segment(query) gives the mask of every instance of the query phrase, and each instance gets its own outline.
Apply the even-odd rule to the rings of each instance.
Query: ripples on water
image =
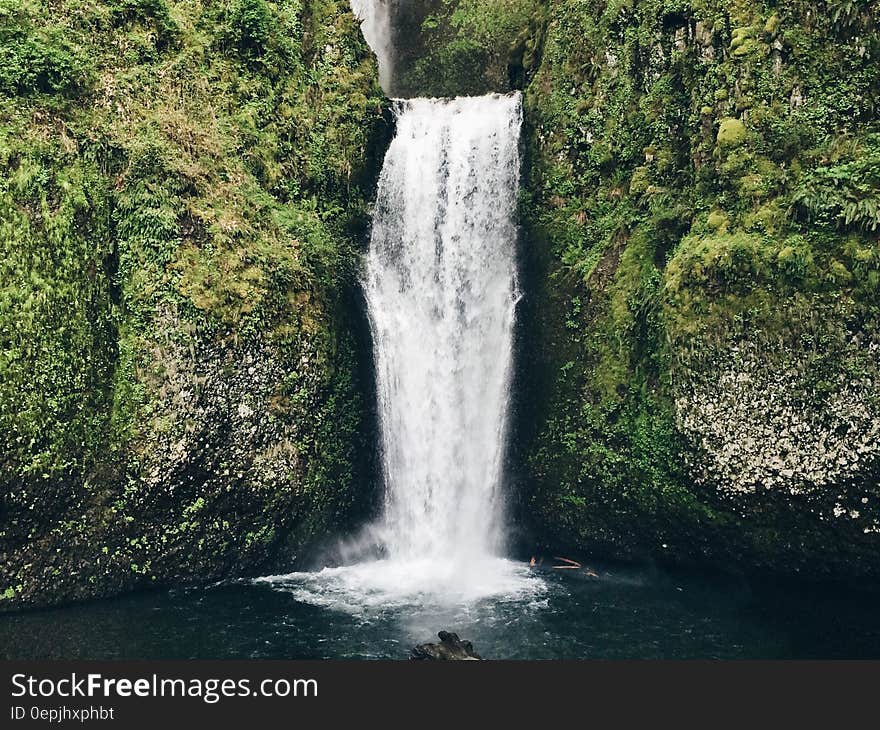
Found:
[[[405,659],[414,643],[432,640],[439,629],[453,630],[471,641],[485,658],[536,659],[570,658],[835,658],[880,657],[880,619],[873,607],[876,597],[842,592],[834,588],[786,589],[777,586],[751,587],[740,580],[702,575],[672,575],[628,568],[594,566],[597,578],[578,571],[546,571],[533,576],[523,564],[505,563],[505,574],[484,597],[459,595],[456,600],[440,600],[426,579],[421,592],[415,582],[402,594],[382,590],[382,579],[392,581],[403,567],[378,564],[216,585],[209,588],[156,592],[60,609],[0,616],[0,654],[5,658],[318,658]]]

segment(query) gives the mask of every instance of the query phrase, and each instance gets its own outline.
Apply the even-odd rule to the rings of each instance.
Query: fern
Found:
[[[880,227],[880,134],[869,135],[861,156],[830,166],[817,168],[808,173],[793,194],[790,212],[800,221],[833,226],[842,230],[854,230],[877,231]],[[858,153],[854,150],[853,157]]]

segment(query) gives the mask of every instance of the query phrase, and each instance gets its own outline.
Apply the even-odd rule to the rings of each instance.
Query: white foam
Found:
[[[364,38],[376,55],[378,61],[380,84],[385,91],[389,94],[392,75],[393,49],[389,0],[351,0],[351,6],[355,15],[361,22],[362,31]]]
[[[525,565],[500,558],[490,558],[459,565],[428,560],[399,561],[381,560],[325,569],[314,572],[302,572],[258,578],[253,582],[273,585],[275,589],[288,592],[299,601],[356,615],[365,615],[390,609],[413,608],[436,609],[472,606],[486,600],[497,602],[530,602],[546,593],[546,584]]]

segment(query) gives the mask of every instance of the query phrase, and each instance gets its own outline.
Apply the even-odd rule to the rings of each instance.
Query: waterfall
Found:
[[[416,99],[396,101],[397,133],[388,150],[380,178],[364,282],[374,344],[386,497],[385,515],[379,533],[389,558],[464,561],[496,553],[500,547],[501,482],[512,352],[512,335],[516,300],[515,211],[519,173],[520,95],[516,94],[453,99]]]
[[[515,211],[519,179],[519,136],[522,114],[520,93],[451,99],[414,99],[394,101],[397,128],[381,170],[363,279],[373,342],[386,500],[383,516],[343,550],[343,565],[315,572],[262,578],[303,601],[356,613],[405,605],[416,606],[426,622],[425,606],[470,605],[483,599],[518,600],[543,594],[546,585],[525,566],[503,559],[503,466],[512,362],[513,328],[517,297]]]
[[[379,77],[382,88],[389,94],[392,77],[392,63],[393,55],[390,0],[351,0],[352,11],[361,22],[363,36],[377,57],[379,68]]]
[[[485,598],[507,601],[542,595],[546,586],[527,566],[503,559],[503,468],[512,362],[514,316],[517,299],[515,211],[519,184],[519,139],[522,116],[520,93],[449,99],[418,98],[394,101],[397,131],[386,154],[380,177],[363,280],[373,341],[385,495],[384,515],[362,535],[341,547],[342,565],[313,572],[258,578],[292,594],[299,600],[355,613],[404,605],[417,607],[423,619],[425,607],[469,606]],[[351,0],[369,42],[379,57],[386,90],[392,73],[388,0]]]

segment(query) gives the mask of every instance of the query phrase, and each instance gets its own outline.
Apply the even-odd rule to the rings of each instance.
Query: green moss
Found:
[[[398,31],[410,41],[402,48],[396,63],[396,93],[436,96],[472,95],[495,91],[503,92],[521,86],[526,78],[533,74],[540,58],[543,7],[538,0],[436,0],[406,11],[423,19],[419,29],[412,23]]]
[[[0,4],[0,71],[0,89],[3,93],[29,95],[36,93],[45,93],[71,97],[83,92],[93,79],[93,70],[90,66],[83,48],[77,45],[62,28],[54,25],[44,26],[37,19],[39,10],[32,2],[18,2],[14,0],[3,0]]]
[[[630,183],[629,189],[632,194],[636,195],[646,192],[650,185],[650,172],[648,167],[644,166],[640,166],[634,170]]]
[[[526,90],[528,195],[524,209],[533,264],[550,283],[538,286],[531,332],[538,332],[528,381],[536,384],[521,451],[529,455],[530,492],[523,513],[547,542],[620,555],[716,561],[792,572],[809,561],[816,572],[876,573],[876,551],[853,526],[831,534],[820,517],[832,492],[859,488],[843,484],[828,488],[821,506],[797,496],[784,503],[762,493],[736,504],[707,484],[696,485],[682,464],[692,456],[676,424],[676,399],[687,393],[688,373],[712,372],[721,356],[742,341],[766,343],[765,352],[820,353],[823,364],[804,387],[819,394],[833,371],[872,372],[871,363],[856,367],[832,331],[875,341],[878,301],[875,215],[880,185],[876,171],[877,32],[872,16],[840,10],[838,19],[812,2],[791,4],[650,1],[602,6],[557,0],[548,4],[540,67]],[[867,466],[857,481],[866,489],[873,478]],[[697,23],[706,31],[691,43],[689,32]],[[792,530],[804,536],[800,542],[786,537]]]
[[[735,147],[741,144],[745,140],[747,132],[744,124],[741,120],[734,118],[721,119],[717,135],[717,141],[720,146],[725,147]]]
[[[716,210],[717,211],[711,211],[707,218],[707,223],[711,228],[720,232],[726,232],[729,221],[728,217],[721,212]]]
[[[5,511],[0,533],[4,582],[23,586],[15,601],[37,603],[117,592],[146,581],[170,582],[250,570],[278,550],[285,537],[308,522],[288,548],[293,556],[315,535],[345,521],[352,508],[364,405],[355,387],[352,329],[340,306],[357,271],[355,232],[362,226],[373,166],[372,147],[384,112],[374,63],[345,0],[235,0],[210,4],[63,0],[49,13],[31,2],[0,2],[0,493]],[[197,399],[206,413],[236,392],[242,359],[248,358],[274,378],[305,376],[265,396],[272,410],[239,445],[188,406]],[[252,453],[297,454],[295,464],[273,480],[229,452],[239,446]],[[273,540],[246,547],[243,535],[260,529]],[[238,402],[221,406],[225,418],[241,406]],[[295,423],[299,444],[288,443]],[[46,578],[63,565],[61,579]]]

